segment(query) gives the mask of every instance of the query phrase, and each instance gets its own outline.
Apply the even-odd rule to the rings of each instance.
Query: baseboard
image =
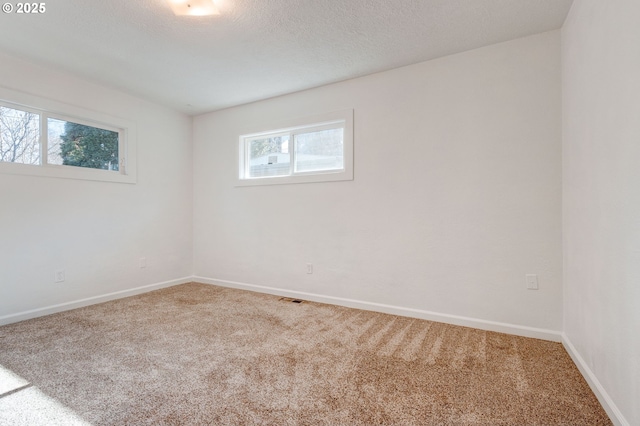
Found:
[[[92,297],[3,316],[0,317],[0,325],[4,325],[51,314],[122,298],[194,281],[202,283],[289,297],[299,298],[311,301],[391,314],[498,332],[552,341],[561,342],[614,424],[620,426],[631,426],[610,397],[593,372],[578,352],[564,332],[536,328],[421,310],[377,303],[297,291],[225,280],[207,278],[198,276],[191,276]]]
[[[183,278],[152,284],[116,292],[106,294],[54,305],[3,316],[0,317],[0,325],[4,325],[68,310],[74,309],[113,300],[131,296],[163,288],[190,282],[192,281],[192,277],[183,277]]]
[[[606,391],[596,376],[576,349],[566,334],[563,331],[562,336],[562,341],[563,345],[576,365],[601,404],[613,423],[618,426],[630,426],[630,424],[625,418]]]
[[[333,304],[347,307],[427,320],[497,332],[558,342],[562,342],[562,334],[558,331],[548,330],[466,317],[421,310],[377,303],[296,291],[245,283],[194,276],[191,281],[270,294],[286,297],[293,297],[321,303]]]

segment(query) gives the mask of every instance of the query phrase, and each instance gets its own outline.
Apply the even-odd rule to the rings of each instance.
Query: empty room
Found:
[[[639,425],[640,419],[640,3],[636,0],[138,0],[22,2],[7,0],[0,19],[0,425]]]

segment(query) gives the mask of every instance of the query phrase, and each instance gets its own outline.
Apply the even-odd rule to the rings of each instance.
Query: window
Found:
[[[65,165],[113,171],[119,171],[120,158],[119,154],[120,132],[116,130],[111,130],[82,124],[70,121],[53,118],[47,118],[48,139],[48,164]]]
[[[0,172],[7,173],[94,180],[130,183],[135,183],[135,174],[134,153],[131,138],[133,127],[130,123],[94,112],[86,111],[67,105],[34,97],[5,89],[0,89],[0,99],[9,98],[13,101],[0,100]],[[26,101],[36,107],[25,107]]]
[[[353,180],[353,110],[348,110],[290,122],[286,127],[256,133],[241,135],[239,143],[240,161],[238,186],[251,185],[349,180]]]
[[[0,161],[27,164],[39,164],[41,156],[40,142],[40,119],[38,113],[11,108],[0,104]]]

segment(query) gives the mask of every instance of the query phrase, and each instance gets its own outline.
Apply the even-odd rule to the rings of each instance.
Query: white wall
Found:
[[[199,116],[194,119],[194,272],[198,277],[382,304],[555,331],[561,330],[561,160],[560,31],[554,31],[286,96]],[[355,114],[355,181],[234,188],[238,135],[267,123],[353,107]],[[539,274],[540,291],[526,290],[526,273]],[[314,264],[314,275],[306,275],[305,263]]]
[[[563,85],[563,200],[564,252],[564,331],[588,370],[617,406],[619,418],[633,425],[640,424],[640,124],[640,3],[636,0],[619,0],[612,2],[593,0],[575,1],[562,31]]]
[[[55,305],[189,276],[192,270],[192,186],[191,119],[184,115],[136,98],[0,53],[0,86],[134,121],[137,128],[138,184],[127,184],[0,174],[0,320],[6,322],[24,318],[18,314]],[[54,270],[66,269],[66,282],[54,285]],[[147,257],[148,268],[140,269],[137,262],[140,257]]]
[[[563,332],[567,341],[616,423],[640,424],[640,197],[637,187],[640,177],[640,56],[636,41],[640,39],[640,3],[634,0],[612,2],[576,1],[562,31],[562,56],[559,32],[555,31],[336,84],[204,115],[194,119],[192,148],[191,119],[169,109],[0,53],[0,85],[137,122],[138,182],[134,185],[0,174],[0,323],[10,321],[29,311],[194,275],[246,286],[270,286],[276,291],[290,291],[399,307],[460,317]],[[270,123],[347,108],[355,109],[355,181],[346,182],[235,188],[237,135]],[[525,290],[524,274],[539,273],[540,291]],[[53,284],[54,270],[66,269],[66,283]],[[148,267],[140,270],[137,259],[147,257]],[[314,274],[306,275],[305,263],[314,263]],[[564,257],[564,296],[562,290],[562,253]]]

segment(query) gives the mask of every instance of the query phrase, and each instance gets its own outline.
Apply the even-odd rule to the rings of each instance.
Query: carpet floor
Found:
[[[275,296],[195,283],[191,283],[0,327],[0,425],[231,425],[254,424],[289,425],[610,425],[610,420],[561,344],[557,343],[312,302],[294,303]]]

